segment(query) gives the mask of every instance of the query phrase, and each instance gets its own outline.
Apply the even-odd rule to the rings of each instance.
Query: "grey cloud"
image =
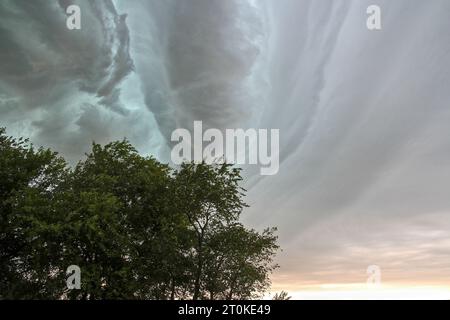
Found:
[[[132,42],[132,49],[137,72],[141,77],[147,105],[157,119],[161,130],[166,139],[170,139],[170,133],[177,127],[191,128],[194,120],[202,120],[206,127],[225,128],[249,124],[252,118],[257,117],[264,106],[264,96],[267,92],[263,86],[264,71],[260,70],[258,63],[264,59],[264,48],[266,39],[263,9],[246,1],[194,0],[192,1],[151,1],[145,4],[141,2],[130,8],[123,6],[130,18],[130,29],[141,29]]]
[[[334,281],[353,282],[365,276],[366,264],[379,263],[386,268],[386,278],[395,281],[414,279],[426,282],[449,276],[450,259],[446,251],[450,229],[447,223],[449,212],[450,151],[449,128],[450,75],[449,2],[445,0],[377,0],[382,9],[383,31],[369,32],[365,26],[368,0],[352,1],[272,0],[252,1],[192,0],[74,1],[82,6],[83,26],[82,32],[69,32],[65,27],[64,9],[70,1],[2,1],[0,5],[0,125],[6,125],[16,134],[31,135],[34,142],[54,147],[75,161],[86,151],[92,139],[102,143],[127,136],[144,153],[152,153],[167,161],[168,140],[173,129],[181,127],[190,129],[194,120],[203,120],[205,127],[228,128],[280,128],[281,160],[279,174],[269,177],[258,176],[255,167],[245,168],[249,208],[245,212],[243,220],[253,227],[279,226],[281,244],[286,250],[278,257],[282,268],[275,278],[278,282],[303,284]]]
[[[126,15],[118,14],[112,1],[27,1],[3,1],[0,5],[0,40],[4,48],[0,52],[0,93],[5,101],[14,101],[14,105],[10,102],[2,104],[2,123],[17,133],[21,132],[20,127],[31,126],[27,132],[33,136],[35,142],[68,151],[74,161],[82,156],[89,142],[101,136],[114,138],[109,129],[113,115],[107,115],[110,110],[123,117],[131,116],[128,108],[121,100],[121,88],[133,70],[133,63],[129,51],[129,32],[126,22]],[[77,131],[84,129],[77,125],[77,119],[85,113],[83,105],[95,105],[99,114],[105,114],[98,124],[99,128],[91,136]],[[66,17],[65,10],[68,4],[80,4],[82,15],[82,29],[74,31],[66,29]],[[151,125],[141,123],[145,120],[149,122],[152,115],[148,114],[139,120],[139,127]],[[65,141],[57,138],[68,137],[70,141]],[[124,119],[124,124],[130,120]]]
[[[373,33],[365,28],[365,11],[370,1],[324,3],[313,1],[286,1],[283,6],[273,5],[274,45],[284,50],[274,51],[271,62],[275,97],[262,126],[280,127],[283,160],[278,176],[251,179],[250,205],[244,221],[258,225],[278,224],[285,251],[279,262],[289,270],[290,279],[297,277],[309,281],[314,273],[332,269],[333,277],[345,270],[353,275],[342,277],[341,281],[352,281],[364,265],[372,242],[384,243],[378,233],[390,241],[387,246],[394,256],[398,251],[399,264],[394,272],[398,277],[402,268],[408,269],[408,261],[402,261],[402,252],[413,248],[422,242],[432,245],[433,240],[409,234],[410,244],[396,237],[410,227],[409,220],[438,211],[443,213],[432,220],[434,228],[444,231],[440,244],[435,249],[443,250],[450,233],[449,226],[439,223],[449,215],[448,185],[450,169],[448,120],[450,113],[447,107],[450,95],[445,86],[450,80],[449,44],[442,40],[448,38],[449,23],[444,8],[449,7],[446,1],[408,2],[409,11],[404,10],[405,2],[379,1],[384,17],[382,31]],[[420,271],[416,278],[431,279],[433,274],[448,275],[449,255],[439,255],[440,268]],[[309,238],[302,237],[316,226],[323,226],[329,221],[332,228],[338,228],[338,221],[356,227],[327,233],[326,227],[317,227],[317,236]],[[428,255],[417,268],[424,268],[435,252],[427,247],[422,253]],[[364,229],[365,235],[356,231],[373,218],[378,220],[376,227]],[[359,246],[367,250],[358,257],[344,248]],[[414,281],[414,269],[406,273]],[[381,253],[377,252],[378,258],[388,264]]]

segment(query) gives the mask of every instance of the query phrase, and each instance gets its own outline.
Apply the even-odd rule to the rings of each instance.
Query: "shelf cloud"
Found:
[[[6,126],[9,134],[31,137],[32,143],[54,148],[75,163],[89,150],[91,140],[102,143],[126,137],[144,154],[151,154],[168,163],[170,157],[170,133],[177,128],[191,128],[197,119],[210,128],[251,128],[280,129],[280,167],[277,176],[260,176],[257,168],[247,166],[244,172],[250,207],[244,213],[244,222],[254,227],[278,226],[283,253],[278,258],[281,268],[274,276],[274,283],[295,291],[312,284],[341,283],[365,283],[367,265],[379,265],[383,273],[383,282],[450,285],[450,124],[450,19],[450,2],[446,0],[313,1],[309,0],[258,1],[218,0],[150,0],[49,1],[5,0],[0,2],[0,126]],[[366,26],[366,9],[374,1],[381,7],[383,29],[371,32]],[[65,8],[71,4],[79,4],[82,14],[81,30],[67,30]]]

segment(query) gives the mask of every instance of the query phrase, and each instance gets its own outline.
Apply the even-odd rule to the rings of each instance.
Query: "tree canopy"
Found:
[[[260,297],[270,286],[269,274],[278,266],[273,261],[278,248],[275,228],[269,228],[260,232],[245,227],[239,220],[243,209],[247,206],[243,200],[245,191],[240,187],[241,179],[240,170],[228,164],[213,165],[186,163],[175,169],[152,158],[143,156],[126,140],[113,142],[103,146],[93,143],[91,152],[73,168],[62,157],[49,149],[35,148],[26,139],[7,136],[5,129],[0,129],[0,299],[246,299]],[[81,289],[68,289],[66,285],[66,270],[72,264],[81,268]]]

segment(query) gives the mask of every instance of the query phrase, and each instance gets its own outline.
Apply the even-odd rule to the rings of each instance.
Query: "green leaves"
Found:
[[[72,169],[67,167],[66,161],[48,149],[35,149],[24,139],[16,139],[6,136],[4,129],[0,129],[0,298],[75,299],[217,299],[239,299],[259,297],[270,285],[269,275],[277,266],[271,262],[278,249],[274,228],[259,232],[245,228],[239,221],[242,210],[247,206],[243,200],[245,190],[240,187],[240,171],[228,164],[216,165],[185,163],[178,170],[174,170],[150,157],[142,157],[128,141],[118,141],[102,146],[94,143],[91,152]],[[73,264],[81,267],[81,290],[68,290],[65,285],[65,269]]]

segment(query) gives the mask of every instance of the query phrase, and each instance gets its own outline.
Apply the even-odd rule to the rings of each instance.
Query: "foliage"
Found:
[[[154,158],[141,156],[128,141],[118,141],[102,146],[94,143],[91,152],[73,168],[69,168],[64,159],[48,149],[35,149],[27,140],[8,137],[4,129],[0,129],[0,298],[7,299],[243,299],[259,297],[270,285],[269,275],[277,266],[272,262],[277,249],[275,229],[267,229],[262,232],[246,229],[238,220],[245,205],[243,201],[244,191],[239,185],[242,179],[239,170],[227,164],[217,165],[186,163],[176,170],[158,162]],[[66,286],[66,267],[77,264],[81,269],[81,290],[69,290]]]
[[[290,297],[289,295],[286,291],[282,291],[280,292],[275,294],[273,298],[271,299],[274,300],[289,300],[291,299],[291,295]]]

